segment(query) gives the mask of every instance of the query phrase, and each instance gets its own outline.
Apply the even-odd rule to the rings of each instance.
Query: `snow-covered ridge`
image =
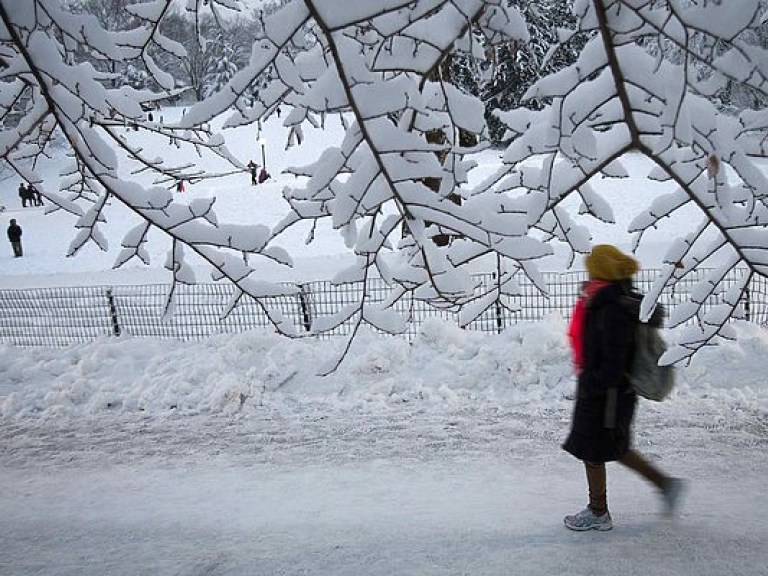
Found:
[[[517,324],[498,336],[462,330],[441,320],[427,320],[418,338],[411,344],[400,338],[362,332],[345,362],[328,377],[318,376],[318,368],[338,353],[339,341],[291,340],[263,330],[215,337],[199,342],[121,338],[109,338],[60,350],[0,347],[0,402],[3,418],[18,421],[29,419],[109,418],[116,413],[141,413],[153,416],[245,413],[267,407],[280,410],[293,405],[323,404],[330,408],[373,406],[391,407],[410,402],[442,408],[469,405],[529,406],[563,408],[569,405],[574,385],[565,334],[565,321],[555,314],[543,322]],[[768,411],[768,331],[751,323],[737,322],[738,341],[701,351],[688,366],[678,368],[678,387],[674,398],[658,408],[686,413],[691,399],[749,410]]]

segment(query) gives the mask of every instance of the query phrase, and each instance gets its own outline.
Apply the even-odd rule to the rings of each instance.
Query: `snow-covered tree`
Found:
[[[206,43],[206,58],[209,63],[207,67],[208,71],[203,80],[203,91],[204,97],[208,97],[222,90],[235,74],[238,69],[236,62],[236,50],[231,44],[227,42],[227,35],[223,30],[218,30],[214,38],[210,41]]]
[[[488,72],[490,73],[487,80],[479,83],[476,93],[486,106],[488,123],[492,139],[497,142],[503,138],[504,132],[503,124],[493,114],[494,110],[510,110],[521,105],[521,98],[538,79],[558,71],[574,63],[585,42],[584,36],[576,36],[558,45],[558,50],[550,55],[550,49],[558,43],[557,33],[559,29],[573,26],[576,20],[570,9],[570,2],[566,0],[518,0],[516,3],[520,8],[527,23],[531,39],[525,43],[509,43],[494,50]],[[546,103],[528,102],[527,105],[537,107]]]
[[[764,96],[768,93],[768,52],[754,40],[755,30],[765,23],[765,9],[759,0],[741,2],[737,12],[723,2],[659,1],[578,1],[573,4],[580,28],[562,37],[569,40],[572,34],[586,35],[589,39],[576,64],[537,83],[525,97],[552,99],[552,104],[541,111],[517,110],[501,116],[516,138],[504,154],[505,167],[476,193],[526,191],[521,201],[532,227],[569,244],[577,252],[589,251],[589,233],[560,208],[563,201],[574,193],[582,198],[585,212],[608,222],[613,216],[589,184],[595,176],[625,177],[620,158],[631,152],[644,154],[655,166],[650,179],[673,182],[676,190],[657,199],[630,224],[638,246],[647,231],[692,205],[700,216],[690,220],[690,233],[669,241],[664,267],[644,303],[644,314],[649,314],[660,293],[703,265],[714,264],[714,271],[691,292],[690,297],[671,312],[671,326],[678,326],[695,319],[679,336],[678,345],[665,356],[670,363],[686,357],[718,336],[729,335],[727,320],[739,311],[739,305],[752,277],[768,273],[768,214],[765,173],[758,168],[754,156],[765,156],[768,110],[745,110],[734,116],[722,115],[713,101],[715,95],[734,83]],[[722,303],[705,311],[704,302],[724,287],[726,277],[735,270],[743,271],[725,291]],[[675,47],[674,59],[647,49],[650,44]]]
[[[196,18],[185,11],[175,9],[162,20],[160,27],[162,34],[182,45],[186,54],[181,57],[156,49],[150,51],[163,69],[174,77],[177,85],[189,88],[189,94],[196,101],[202,100],[212,93],[220,90],[233,76],[237,70],[246,66],[250,59],[254,39],[258,37],[261,30],[260,14],[256,13],[240,13],[236,16],[214,18],[213,14],[205,13]],[[253,84],[252,91],[257,92],[263,82]]]
[[[128,65],[123,75],[123,83],[124,83],[136,89],[141,90],[149,88],[148,83],[150,78],[145,69],[135,67],[132,65]]]
[[[644,154],[657,166],[650,178],[674,182],[676,190],[658,200],[631,225],[640,244],[646,231],[691,204],[700,215],[687,236],[670,242],[665,266],[643,309],[648,314],[661,290],[720,256],[714,272],[671,315],[675,325],[694,319],[666,360],[680,360],[727,331],[728,324],[751,277],[768,273],[768,181],[754,161],[767,153],[765,109],[722,115],[712,99],[729,82],[766,96],[767,51],[752,39],[766,16],[759,0],[741,0],[738,12],[726,2],[682,0],[574,0],[575,29],[559,31],[559,41],[586,43],[575,64],[537,82],[524,97],[550,103],[540,111],[523,108],[497,114],[513,138],[497,174],[474,189],[466,186],[474,155],[488,145],[483,103],[455,86],[445,64],[451,57],[483,59],[498,48],[527,42],[530,36],[520,11],[506,0],[379,0],[352,3],[335,0],[293,0],[263,18],[262,34],[254,39],[250,61],[223,88],[189,110],[178,127],[162,127],[141,121],[140,105],[170,95],[174,80],[157,65],[157,50],[185,58],[184,48],[161,33],[160,23],[172,13],[173,0],[151,0],[126,8],[141,24],[127,30],[106,30],[92,17],[64,12],[60,0],[0,0],[0,56],[5,64],[0,89],[0,113],[4,116],[21,97],[29,98],[27,113],[17,127],[2,130],[2,159],[21,176],[42,188],[55,208],[70,211],[77,219],[72,254],[91,240],[102,246],[106,199],[118,200],[133,210],[142,222],[126,235],[116,265],[147,256],[143,246],[150,228],[162,230],[174,240],[168,262],[176,283],[195,281],[185,256],[190,250],[209,263],[217,280],[229,279],[238,289],[230,307],[246,292],[257,300],[279,331],[294,334],[294,327],[269,305],[269,298],[290,289],[258,279],[258,265],[266,259],[290,264],[291,256],[278,247],[281,235],[299,222],[330,221],[357,257],[356,265],[338,275],[336,282],[363,282],[377,274],[392,288],[384,303],[362,297],[334,317],[316,321],[312,329],[323,332],[344,321],[398,333],[405,324],[392,305],[409,295],[461,312],[466,323],[491,306],[516,306],[518,277],[525,275],[547,293],[535,260],[550,254],[555,241],[569,246],[575,255],[590,250],[589,231],[580,218],[613,219],[606,204],[590,187],[592,177],[624,177],[621,159],[627,153]],[[233,225],[217,220],[214,199],[178,205],[162,183],[173,178],[209,178],[190,165],[170,165],[152,158],[116,133],[115,125],[126,121],[173,138],[197,151],[218,154],[240,169],[219,138],[200,129],[221,113],[231,114],[225,128],[260,122],[281,107],[290,145],[301,145],[303,132],[321,126],[328,115],[342,114],[346,138],[309,165],[290,168],[299,184],[284,191],[291,210],[274,230],[260,223]],[[27,160],[46,151],[54,132],[61,132],[72,149],[73,163],[61,194],[42,183]],[[156,92],[109,86],[109,77],[77,59],[85,48],[110,62],[143,64],[162,89]],[[185,5],[197,23],[206,14],[238,9],[238,0],[189,0]],[[736,267],[744,272],[718,306],[704,313],[704,302]],[[480,261],[494,266],[498,283],[482,290],[470,274]],[[117,169],[127,167],[156,175],[156,188],[121,180]],[[586,215],[573,217],[561,205],[574,194],[583,198]],[[679,47],[676,60],[652,55],[650,41]],[[445,246],[432,241],[440,233],[454,238]],[[250,96],[253,84],[263,85],[254,104]]]
[[[138,19],[126,8],[135,2],[133,0],[65,0],[62,4],[68,10],[78,14],[87,14],[95,18],[102,27],[107,30],[117,31],[132,28],[138,25]],[[134,87],[143,87],[142,82],[146,81],[147,75],[141,63],[128,65],[116,59],[104,58],[98,51],[92,52],[88,44],[84,43],[80,45],[82,53],[77,55],[78,60],[89,62],[98,70],[107,71],[111,74],[111,82],[113,87],[118,87],[125,82]]]
[[[160,31],[170,39],[180,44],[184,48],[181,54],[158,52],[157,57],[163,59],[165,64],[164,70],[172,75],[177,86],[187,87],[194,101],[200,101],[205,98],[207,81],[216,64],[216,57],[221,46],[214,41],[217,35],[221,31],[215,19],[209,14],[205,14],[198,18],[193,18],[184,12],[174,11],[162,20]]]

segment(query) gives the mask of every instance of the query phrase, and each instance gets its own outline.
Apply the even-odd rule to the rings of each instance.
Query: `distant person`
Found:
[[[258,172],[259,166],[252,159],[247,166],[250,172],[251,176],[251,182],[253,186],[258,186],[259,170]]]
[[[632,362],[634,349],[634,332],[641,296],[633,291],[632,278],[639,268],[637,261],[614,246],[603,244],[595,246],[584,262],[590,276],[574,309],[568,331],[578,383],[570,433],[562,448],[584,463],[588,490],[588,506],[577,514],[565,516],[564,523],[567,528],[578,531],[595,530],[609,530],[614,526],[608,509],[605,462],[617,461],[642,476],[659,490],[667,515],[674,515],[685,487],[684,481],[667,475],[631,447],[631,430],[637,399],[627,377]],[[661,315],[658,309],[649,322],[660,325]]]
[[[21,240],[22,234],[22,229],[17,223],[15,219],[11,219],[10,224],[7,230],[7,235],[12,247],[14,253],[14,257],[22,257],[23,255]]]
[[[31,184],[27,187],[30,201],[34,203],[34,206],[42,206],[44,205],[41,193],[36,187]]]
[[[30,207],[33,203],[33,198],[25,184],[23,182],[19,185],[18,192],[20,199],[21,197],[22,208],[26,208],[29,203]]]
[[[183,180],[178,180],[178,181],[176,185],[176,191],[180,193],[183,193],[185,190],[185,185]]]

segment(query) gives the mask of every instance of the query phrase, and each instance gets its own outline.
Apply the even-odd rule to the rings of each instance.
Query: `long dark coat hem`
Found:
[[[574,425],[568,437],[562,446],[564,450],[582,461],[598,463],[620,460],[631,448],[631,426],[634,415],[636,403],[636,395],[630,392],[621,394],[617,402],[615,428],[606,428],[602,425],[606,408],[606,397],[587,398],[577,399],[573,417]],[[587,422],[593,424],[588,426],[576,426],[576,424]]]
[[[630,387],[626,372],[631,364],[634,345],[634,326],[636,321],[623,303],[629,287],[617,282],[599,290],[588,302],[583,331],[583,368],[579,378],[570,434],[561,447],[580,460],[597,463],[619,460],[627,453],[631,446],[631,427],[638,398]],[[615,399],[615,407],[609,399]]]

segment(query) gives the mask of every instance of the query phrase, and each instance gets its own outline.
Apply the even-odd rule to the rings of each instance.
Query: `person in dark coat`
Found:
[[[255,163],[252,159],[247,166],[250,172],[251,176],[251,182],[253,186],[258,186],[259,165]]]
[[[30,200],[34,206],[43,206],[44,204],[41,193],[36,187],[29,183],[28,188],[27,188]]]
[[[22,206],[24,208],[26,208],[28,204],[33,206],[34,200],[33,196],[23,182],[19,184],[18,193],[21,200]]]
[[[21,257],[23,254],[21,242],[22,233],[22,229],[17,223],[15,219],[11,219],[10,224],[7,230],[7,235],[12,247],[14,253],[14,257]]]
[[[584,462],[589,494],[589,504],[582,512],[564,517],[565,527],[575,530],[610,530],[613,526],[607,501],[605,462],[617,461],[640,474],[660,491],[667,515],[673,515],[685,485],[681,479],[668,476],[631,448],[631,430],[637,399],[627,377],[633,358],[635,325],[642,296],[632,290],[632,277],[639,268],[637,261],[612,245],[596,245],[586,259],[586,266],[590,277],[574,310],[569,331],[578,378],[577,391],[570,433],[563,446],[566,451]],[[661,312],[657,310],[651,321],[660,323]]]

